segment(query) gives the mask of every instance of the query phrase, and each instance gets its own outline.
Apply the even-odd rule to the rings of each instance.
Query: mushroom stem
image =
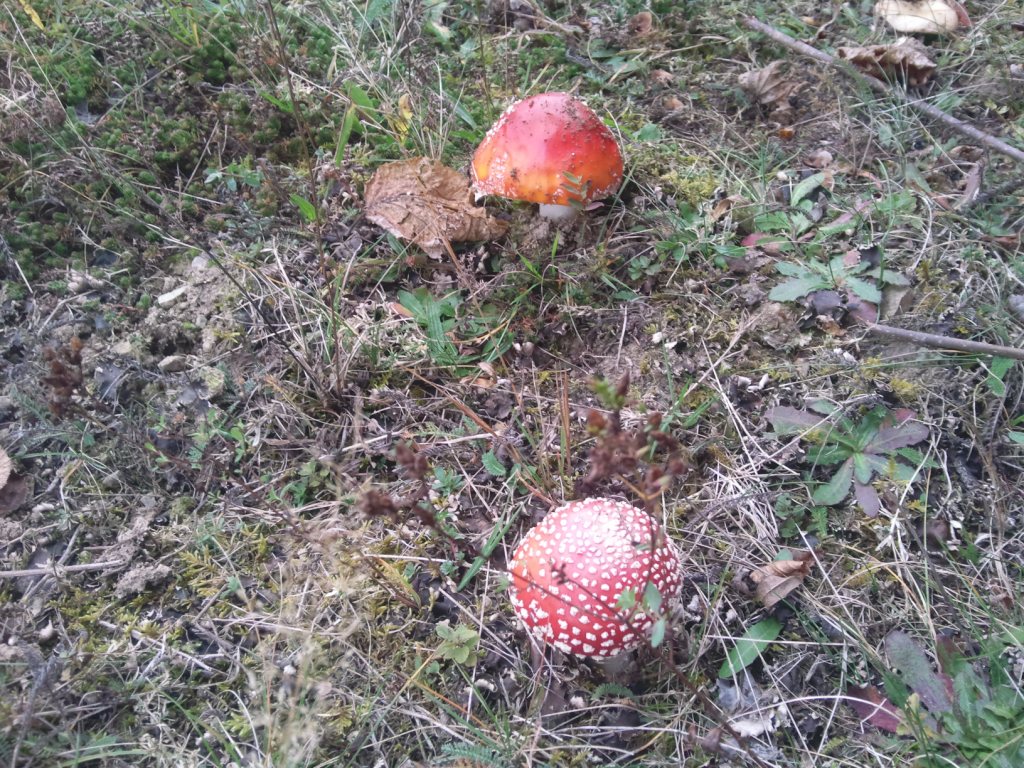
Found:
[[[542,203],[539,206],[539,215],[543,218],[556,223],[563,224],[571,222],[576,218],[579,212],[578,206],[551,204]]]

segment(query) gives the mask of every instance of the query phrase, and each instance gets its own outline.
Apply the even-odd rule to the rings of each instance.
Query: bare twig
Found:
[[[878,324],[867,325],[868,332],[880,336],[907,341],[929,348],[953,350],[960,352],[991,355],[1018,360],[1024,360],[1024,349],[1020,348],[981,342]]]
[[[66,566],[58,565],[28,569],[8,571],[0,571],[0,579],[7,578],[16,578],[52,575],[58,576],[63,574],[116,568],[125,565],[124,561],[116,560]]]
[[[905,93],[890,86],[881,80],[858,71],[852,66],[826,53],[795,39],[776,29],[756,19],[747,17],[744,21],[745,26],[762,34],[794,51],[839,69],[878,93],[889,95],[921,113],[984,145],[993,150],[1024,164],[1024,152],[998,138],[956,118],[926,102],[912,99]]]

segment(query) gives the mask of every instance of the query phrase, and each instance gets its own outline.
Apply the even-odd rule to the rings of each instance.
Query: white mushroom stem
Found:
[[[571,205],[545,204],[541,203],[539,206],[539,215],[543,218],[556,223],[570,223],[579,215],[579,208]]]

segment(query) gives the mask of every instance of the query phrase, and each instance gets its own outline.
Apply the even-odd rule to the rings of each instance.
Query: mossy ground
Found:
[[[899,627],[932,644],[951,632],[967,650],[1001,637],[1009,687],[1021,686],[1022,377],[1020,364],[883,342],[858,330],[842,312],[768,300],[778,263],[882,247],[886,265],[913,282],[890,311],[891,323],[1019,347],[1024,329],[1024,217],[1014,164],[855,86],[836,71],[802,62],[740,24],[748,12],[822,48],[889,38],[871,23],[870,4],[657,2],[538,3],[540,16],[504,2],[112,3],[28,0],[0,16],[0,438],[29,490],[22,504],[0,501],[0,659],[0,764],[13,766],[228,765],[906,765],[926,748],[957,757],[940,738],[888,739],[862,721],[841,699],[848,685],[883,679],[882,637]],[[685,556],[687,584],[664,643],[610,668],[550,655],[539,669],[504,596],[503,560],[525,529],[590,473],[588,413],[611,408],[606,385],[631,376],[622,416],[626,429],[640,429],[652,412],[685,448],[689,467],[654,503]],[[578,92],[621,136],[629,176],[619,195],[568,232],[538,226],[530,206],[489,201],[511,227],[505,240],[459,249],[462,268],[425,261],[362,218],[361,189],[381,163],[426,154],[463,169],[484,132],[512,98],[549,89]],[[854,503],[817,506],[810,495],[829,474],[801,460],[800,445],[768,436],[767,408],[824,399],[856,416],[871,407],[908,408],[931,429],[926,460],[913,484],[878,483],[884,514],[869,520]],[[1006,2],[972,2],[974,29],[930,44],[941,65],[928,95],[977,127],[1024,145],[1020,20]],[[716,676],[729,648],[765,612],[732,585],[735,573],[770,560],[786,547],[814,547],[817,567],[783,612],[784,631],[737,689]],[[856,213],[859,223],[795,254],[742,246],[743,237],[783,215],[813,150],[833,154],[827,214]],[[430,517],[367,515],[369,490],[403,498],[418,487],[393,450],[410,441],[426,460]],[[803,88],[786,111],[764,109],[736,84],[739,73],[785,57]],[[713,737],[727,717],[750,724],[754,712],[772,712],[742,750]],[[409,317],[412,298],[440,302],[444,335]],[[605,477],[597,490],[638,501],[639,478]],[[957,202],[981,162],[985,174],[979,204]]]

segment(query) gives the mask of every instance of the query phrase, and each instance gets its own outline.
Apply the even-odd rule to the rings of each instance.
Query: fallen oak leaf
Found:
[[[738,81],[741,88],[745,91],[760,105],[771,109],[788,107],[790,99],[803,89],[804,84],[790,79],[781,71],[784,61],[776,60],[762,68],[749,71],[740,75]]]
[[[788,558],[776,560],[737,575],[734,584],[742,593],[750,594],[752,590],[755,599],[764,605],[765,609],[770,610],[802,584],[809,572],[813,561],[813,554],[809,551],[797,551]]]
[[[769,610],[801,585],[808,574],[813,561],[813,554],[809,551],[796,552],[791,559],[775,560],[751,572],[751,580],[756,584],[755,597]]]
[[[928,56],[924,46],[917,38],[901,37],[894,44],[850,47],[841,47],[837,49],[838,58],[848,61],[859,70],[871,76],[885,80],[899,79],[911,86],[924,85],[934,74],[937,65]]]
[[[475,205],[468,178],[435,160],[419,157],[387,164],[379,168],[367,184],[364,195],[366,218],[397,237],[414,243],[434,259],[440,259],[453,241],[478,241],[496,239],[507,232],[508,224],[489,215],[485,209]]]
[[[861,718],[877,728],[893,733],[898,733],[902,724],[902,717],[900,712],[890,700],[881,694],[875,686],[852,686],[847,689],[847,703]]]

